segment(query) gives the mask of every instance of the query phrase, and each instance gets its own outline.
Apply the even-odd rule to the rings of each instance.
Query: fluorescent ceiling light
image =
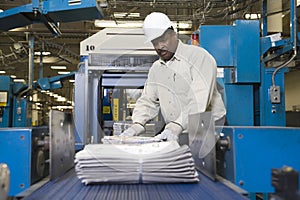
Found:
[[[140,17],[140,13],[135,13],[121,12],[116,12],[113,14],[115,18],[138,18]]]
[[[73,109],[73,107],[71,106],[52,106],[52,109],[56,109],[60,110],[67,109]]]
[[[63,102],[67,101],[68,100],[64,97],[60,97],[62,96],[58,97],[56,101]]]
[[[192,21],[181,21],[180,23],[179,21],[178,28],[181,29],[188,29],[192,28]],[[174,25],[172,25],[176,28],[177,23],[173,22]]]
[[[71,83],[74,83],[76,81],[72,79],[68,81]]]
[[[16,75],[10,75],[10,77],[14,79],[15,77],[16,79]]]
[[[0,70],[0,74],[5,74],[6,72],[2,70]]]
[[[143,25],[143,21],[126,21],[122,20],[116,21],[118,22],[111,20],[95,20],[94,24],[95,24],[96,27],[107,28],[141,28]],[[180,21],[179,23],[175,22],[172,22],[175,29],[177,28],[182,29],[188,29],[192,28],[192,21]]]
[[[58,71],[60,72],[56,72],[61,75],[65,74],[69,74],[71,72],[65,71]]]
[[[257,13],[246,13],[244,16],[245,19],[254,19],[252,20],[256,19],[260,19],[261,18],[261,14]]]
[[[41,55],[41,54],[42,53],[42,55],[46,56],[46,55],[50,55],[52,53],[50,52],[46,51],[48,52],[35,52],[34,51],[34,55]]]
[[[14,82],[21,82],[25,83],[25,80],[23,79],[14,79]]]
[[[65,66],[51,66],[51,69],[59,69],[60,70],[67,69],[67,67]]]
[[[103,27],[116,28],[141,28],[143,24],[143,22],[141,21],[120,21],[116,23],[115,21],[111,20],[95,20],[95,25],[96,27],[100,27],[105,28]]]

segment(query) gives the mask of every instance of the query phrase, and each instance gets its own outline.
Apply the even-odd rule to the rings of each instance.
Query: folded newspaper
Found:
[[[176,142],[150,142],[152,143],[132,144],[87,144],[84,149],[75,155],[75,170],[78,178],[85,184],[110,183],[124,184],[141,183],[166,183],[199,182],[198,175],[195,169],[193,158],[189,148],[187,145],[181,146]]]
[[[144,137],[138,136],[140,137],[134,136],[104,136],[102,139],[102,143],[105,144],[141,144],[145,143],[160,142],[161,140],[154,137]]]

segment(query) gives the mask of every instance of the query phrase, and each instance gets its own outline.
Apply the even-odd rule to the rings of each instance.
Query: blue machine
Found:
[[[271,174],[272,168],[279,168],[285,165],[290,166],[299,171],[300,167],[299,157],[296,152],[299,152],[300,140],[300,128],[285,128],[286,122],[284,91],[284,74],[288,71],[287,67],[288,62],[294,59],[296,55],[296,47],[297,39],[295,30],[297,30],[296,15],[296,5],[294,0],[292,0],[290,12],[291,22],[291,38],[277,40],[273,40],[267,33],[266,15],[263,13],[263,29],[261,32],[259,21],[236,20],[233,25],[221,26],[201,26],[199,34],[199,42],[202,47],[206,49],[215,57],[218,67],[224,68],[224,83],[226,95],[227,121],[230,126],[223,128],[223,139],[227,140],[228,145],[225,152],[223,148],[218,152],[219,158],[219,164],[218,169],[222,176],[251,193],[251,199],[255,199],[255,193],[263,193],[265,198],[274,191],[271,184]],[[290,59],[279,66],[270,66],[269,61],[288,52],[294,52],[294,54]],[[263,11],[266,11],[266,1],[263,4]],[[262,38],[259,37],[262,32]]]
[[[232,26],[200,26],[200,45],[211,53],[215,58],[219,67],[225,67],[224,74],[225,90],[228,96],[229,93],[231,97],[239,97],[237,98],[230,98],[226,99],[226,107],[228,111],[227,116],[228,123],[231,125],[255,125],[255,110],[254,99],[256,84],[260,83],[260,62],[259,39],[259,21],[249,21],[239,20]]]
[[[0,100],[1,98],[0,107],[0,127],[26,127],[31,126],[31,109],[27,109],[31,105],[27,98],[17,96],[23,91],[27,88],[27,86],[21,83],[14,83],[10,76],[0,76]]]
[[[260,41],[260,25],[258,21],[237,20],[233,26],[200,26],[200,42],[201,46],[208,50],[215,58],[219,67],[224,67],[224,75],[225,89],[226,93],[235,98],[230,98],[226,99],[227,104],[226,106],[228,111],[227,118],[229,125],[265,126],[270,125],[285,126],[285,111],[284,88],[284,73],[286,69],[278,72],[275,80],[280,89],[280,96],[278,102],[273,103],[270,98],[270,88],[272,85],[272,73],[274,69],[265,67],[263,62],[260,62],[261,52],[263,45]],[[262,39],[263,42],[270,38]]]
[[[15,196],[30,187],[34,183],[40,180],[49,174],[49,163],[45,161],[49,159],[49,134],[48,127],[32,127],[31,111],[32,113],[31,103],[27,97],[23,97],[28,93],[28,86],[22,83],[14,83],[10,76],[0,76],[0,112],[1,110],[0,121],[0,133],[0,163],[6,163],[10,170],[10,183],[9,196]],[[62,81],[74,76],[75,72],[64,75],[61,75],[49,78],[40,78],[32,87],[47,90],[53,90],[62,87]]]
[[[226,176],[226,178],[240,187],[251,193],[273,193],[274,189],[271,184],[271,168],[280,168],[284,166],[289,166],[300,172],[300,159],[296,152],[300,152],[300,132],[299,128],[251,126],[230,126],[223,129],[224,134],[223,138],[229,137],[231,141],[231,144],[225,153],[220,159],[224,159],[223,165],[219,169],[221,175]]]
[[[47,127],[34,128],[14,128],[4,129],[0,130],[0,163],[6,163],[10,170],[10,179],[9,196],[14,196],[28,188],[32,184],[44,177],[49,171],[49,167],[45,160],[49,159],[49,150],[44,142],[49,132]]]
[[[12,103],[12,85],[11,78],[8,76],[2,76],[2,77],[0,80],[0,127],[7,127],[11,126],[12,122],[11,123],[12,109],[11,110]]]
[[[36,23],[44,23],[47,28],[55,35],[60,35],[61,33],[57,24],[59,22],[67,22],[85,20],[102,18],[102,12],[99,3],[95,0],[65,1],[67,0],[32,0],[32,4],[27,4],[22,6],[10,9],[0,13],[0,30],[6,31],[14,28],[21,27],[31,24]]]
[[[12,79],[8,76],[0,76],[0,128],[6,127],[0,130],[0,163],[6,163],[10,170],[10,178],[11,182],[9,192],[9,196],[14,196],[28,188],[32,184],[46,176],[49,171],[46,166],[49,155],[49,142],[47,138],[49,134],[48,128],[38,127],[32,128],[30,101],[23,97],[32,89],[39,88],[45,90],[53,90],[62,87],[62,81],[74,76],[74,72],[69,74],[48,78],[41,78],[31,87],[18,83],[14,83]],[[68,22],[86,20],[99,19],[103,17],[101,7],[106,5],[106,1],[86,0],[81,0],[77,1],[69,0],[32,0],[33,3],[10,9],[0,13],[0,30],[5,31],[15,28],[22,27],[36,23],[42,23],[56,36],[61,34],[58,26],[58,22]],[[33,39],[30,45],[33,49]],[[21,128],[9,128],[11,127],[25,127]]]

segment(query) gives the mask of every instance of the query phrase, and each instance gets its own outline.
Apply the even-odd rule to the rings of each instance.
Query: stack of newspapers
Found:
[[[195,169],[193,158],[189,148],[187,145],[181,146],[176,142],[145,142],[145,137],[141,143],[132,144],[133,138],[131,138],[131,143],[113,144],[109,143],[103,144],[87,144],[84,149],[75,155],[75,168],[77,176],[83,184],[112,183],[124,184],[139,183],[166,183],[199,182],[198,175]],[[134,140],[138,141],[138,137]]]

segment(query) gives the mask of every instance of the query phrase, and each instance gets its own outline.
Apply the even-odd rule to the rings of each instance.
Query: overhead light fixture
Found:
[[[71,106],[52,106],[52,109],[64,110],[65,109],[73,109],[73,107]]]
[[[94,22],[96,27],[107,28],[141,28],[143,26],[143,22],[141,21],[118,21],[116,24],[116,21],[110,20],[95,20],[95,22]]]
[[[72,79],[68,81],[71,83],[74,83],[75,81],[76,80]]]
[[[0,74],[5,74],[6,72],[2,70],[0,70]]]
[[[52,66],[50,67],[51,69],[62,70],[67,69],[67,67],[65,66]]]
[[[96,27],[105,28],[139,28],[143,27],[143,21],[133,21],[135,20],[130,21],[126,20],[128,21],[121,20],[117,21],[118,22],[111,20],[95,20],[95,22],[94,23]],[[192,21],[181,21],[177,22],[172,22],[175,29],[177,28],[182,29],[188,29],[192,28]]]
[[[182,29],[191,29],[192,27],[192,21],[181,21],[177,23],[175,22],[173,22],[173,23],[176,28],[175,24],[176,26],[177,24],[177,28]]]
[[[120,12],[116,12],[113,14],[115,18],[138,18],[140,17],[140,13],[135,12],[137,13]]]
[[[56,101],[63,102],[67,101],[67,99],[65,97],[59,96]]]
[[[16,75],[10,75],[11,78],[15,79],[16,77]]]
[[[250,20],[260,19],[261,18],[261,14],[257,13],[246,13],[244,16],[244,18],[249,20],[252,19]]]
[[[47,51],[46,52],[42,51],[44,52],[34,52],[34,55],[38,55],[38,56],[42,54],[44,56],[50,55],[52,53]]]
[[[25,79],[15,79],[12,81],[17,82],[21,82],[25,83]]]
[[[61,75],[68,74],[71,72],[67,71],[58,71],[57,73]]]

